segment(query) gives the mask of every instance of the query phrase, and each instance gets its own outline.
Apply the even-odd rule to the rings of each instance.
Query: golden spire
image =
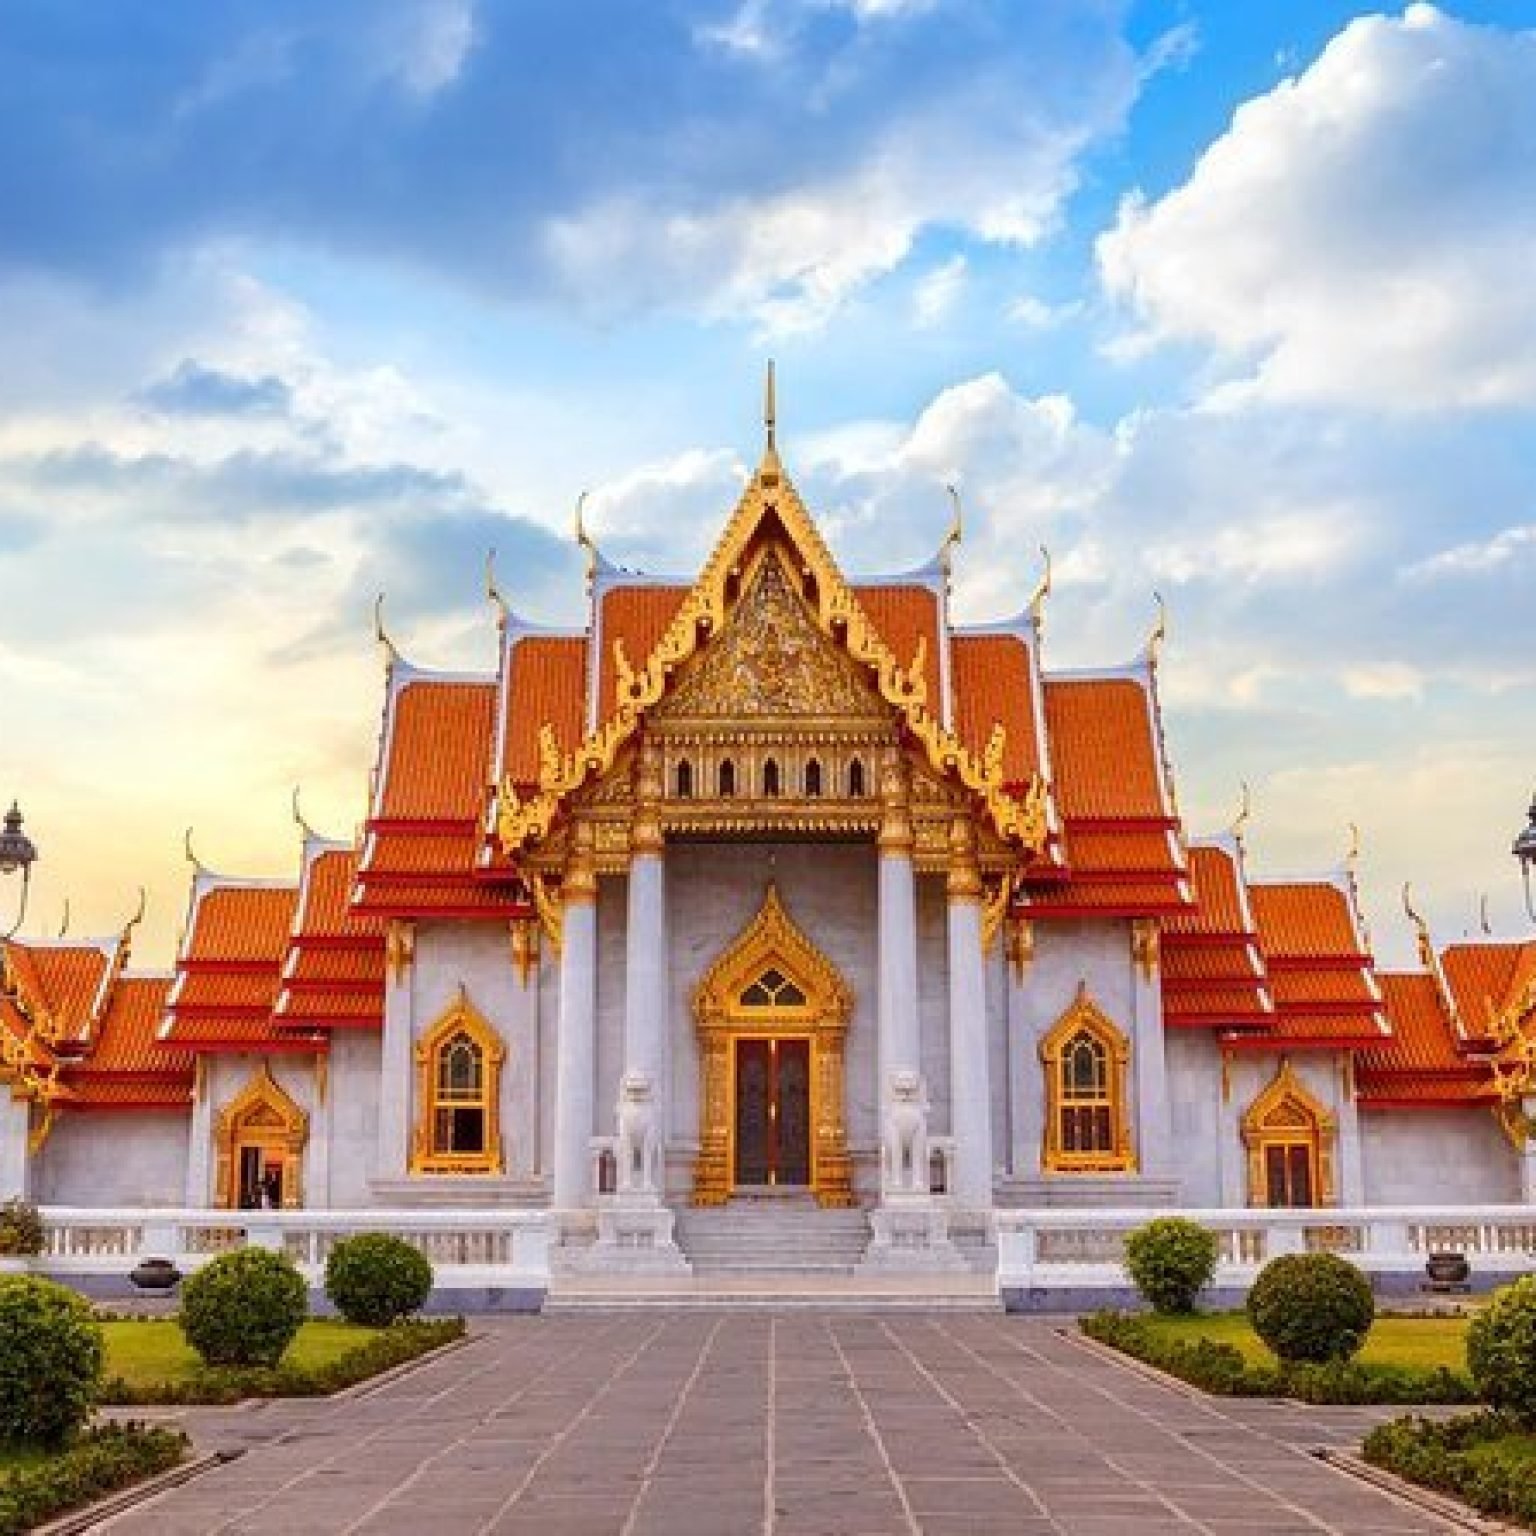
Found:
[[[295,785],[292,790],[291,805],[292,819],[305,838],[314,838],[318,835],[304,817],[301,807],[301,794],[299,785]]]
[[[1352,875],[1360,860],[1362,851],[1362,837],[1359,825],[1352,821],[1347,824],[1350,837],[1350,842],[1345,857],[1345,863]]]
[[[124,942],[128,941],[134,929],[142,923],[147,910],[147,889],[141,885],[138,890],[138,904],[135,912],[127,921],[122,930],[122,938]]]
[[[589,593],[594,583],[600,556],[596,545],[586,530],[584,518],[584,511],[589,493],[584,490],[578,495],[574,516],[574,536],[579,547],[585,552],[587,559],[585,575]]]
[[[1492,936],[1493,930],[1490,920],[1489,909],[1489,895],[1485,892],[1480,896],[1479,911],[1481,933],[1485,936]]]
[[[1154,590],[1153,595],[1157,610],[1155,622],[1147,640],[1145,650],[1148,662],[1154,668],[1158,665],[1167,636],[1167,605],[1161,593]]]
[[[67,936],[71,918],[70,899],[66,896],[63,903],[63,912],[57,938],[63,939]]]
[[[499,621],[504,626],[510,615],[510,608],[498,585],[496,575],[496,549],[492,546],[487,553],[485,572],[486,597],[498,609]]]
[[[1426,969],[1433,969],[1435,957],[1433,942],[1427,922],[1415,908],[1413,903],[1410,882],[1405,882],[1402,888],[1402,903],[1406,915],[1416,930],[1417,950],[1420,962]]]
[[[184,853],[187,860],[192,866],[196,875],[201,875],[207,873],[207,868],[197,856],[193,844],[193,829],[190,825],[185,831],[184,838]]]

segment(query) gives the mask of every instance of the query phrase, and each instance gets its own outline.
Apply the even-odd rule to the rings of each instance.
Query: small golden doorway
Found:
[[[810,1043],[808,1038],[739,1038],[735,1042],[735,1184],[739,1187],[805,1187],[811,1183]]]

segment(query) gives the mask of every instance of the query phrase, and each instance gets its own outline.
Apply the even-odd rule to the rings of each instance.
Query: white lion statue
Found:
[[[661,1186],[662,1158],[661,1137],[657,1128],[652,1083],[647,1073],[632,1070],[622,1077],[616,1113],[617,1123],[617,1188],[620,1193],[657,1192]]]
[[[928,1164],[927,1119],[929,1106],[921,1075],[912,1069],[897,1069],[890,1074],[890,1102],[887,1112],[883,1151],[885,1189],[891,1193],[919,1194],[927,1191]]]

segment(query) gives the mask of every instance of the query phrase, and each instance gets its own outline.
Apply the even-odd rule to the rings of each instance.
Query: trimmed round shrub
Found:
[[[327,1260],[324,1291],[344,1319],[351,1323],[373,1327],[387,1326],[422,1308],[433,1286],[433,1266],[419,1250],[399,1237],[382,1233],[364,1233],[336,1242]]]
[[[290,1260],[278,1253],[258,1247],[247,1247],[223,1254],[193,1274],[183,1285],[179,1324],[187,1340],[208,1365],[275,1367],[307,1316],[307,1290],[304,1279]]]
[[[1279,1256],[1264,1267],[1247,1297],[1247,1316],[1256,1333],[1281,1361],[1315,1363],[1349,1360],[1361,1349],[1374,1320],[1375,1300],[1366,1277],[1358,1268],[1332,1253]]]
[[[1481,1397],[1493,1407],[1506,1411],[1528,1429],[1536,1429],[1536,1276],[1528,1276],[1495,1292],[1489,1302],[1470,1322],[1466,1343],[1467,1366]]]
[[[0,1205],[0,1256],[12,1257],[41,1255],[44,1244],[44,1229],[37,1207],[21,1199],[13,1198]]]
[[[1128,1235],[1125,1247],[1125,1267],[1141,1295],[1160,1314],[1186,1314],[1193,1311],[1198,1294],[1213,1278],[1218,1260],[1218,1244],[1215,1235],[1194,1221],[1177,1217],[1157,1218]]]
[[[83,1425],[97,1402],[104,1366],[104,1337],[88,1303],[79,1294],[53,1282],[33,1276],[0,1277],[0,1441],[58,1445]]]

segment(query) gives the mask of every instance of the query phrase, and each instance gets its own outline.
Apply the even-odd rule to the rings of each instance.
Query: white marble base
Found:
[[[873,1236],[859,1267],[859,1273],[909,1274],[955,1272],[967,1270],[969,1266],[948,1235],[948,1212],[926,1196],[894,1197],[888,1195],[885,1202],[868,1213]]]
[[[678,1247],[674,1235],[674,1213],[651,1194],[607,1197],[597,1208],[597,1238],[573,1263],[572,1268],[584,1273],[651,1275],[662,1274],[691,1275],[691,1267]]]

